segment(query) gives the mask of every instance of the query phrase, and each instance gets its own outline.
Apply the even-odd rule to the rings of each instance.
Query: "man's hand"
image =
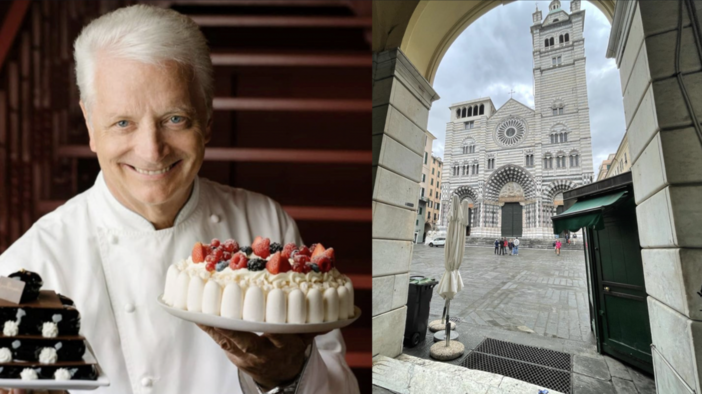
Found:
[[[227,330],[197,324],[200,328],[211,336],[225,352],[230,361],[253,378],[259,385],[268,390],[294,380],[301,371],[305,361],[305,351],[312,342],[317,334],[266,334],[259,336],[253,333]]]

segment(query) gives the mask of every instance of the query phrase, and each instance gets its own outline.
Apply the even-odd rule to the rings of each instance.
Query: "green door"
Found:
[[[501,233],[503,237],[522,237],[522,206],[518,203],[505,203],[502,209],[502,229]]]
[[[594,286],[598,302],[600,345],[603,352],[652,373],[651,338],[640,246],[633,199],[604,216],[605,230],[592,231],[595,258],[596,280]]]

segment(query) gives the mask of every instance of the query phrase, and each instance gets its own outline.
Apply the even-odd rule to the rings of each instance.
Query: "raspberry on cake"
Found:
[[[243,246],[231,239],[221,242],[216,239],[208,245],[196,243],[191,256],[170,266],[167,273],[163,302],[173,307],[194,312],[201,312],[231,318],[262,322],[296,324],[330,322],[354,317],[353,288],[350,279],[335,268],[334,248],[326,248],[319,242],[312,248],[292,243],[282,244],[260,236],[249,246]]]

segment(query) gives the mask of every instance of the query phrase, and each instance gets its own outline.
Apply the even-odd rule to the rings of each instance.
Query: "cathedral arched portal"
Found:
[[[543,225],[545,227],[552,227],[552,222],[551,217],[560,213],[564,210],[563,201],[563,193],[578,186],[573,181],[561,179],[551,182],[545,189],[542,195]]]
[[[457,195],[460,201],[467,200],[469,203],[469,222],[466,228],[466,236],[469,236],[471,232],[471,228],[478,222],[480,206],[478,198],[475,192],[472,187],[468,186],[461,186],[455,190],[453,194]]]
[[[520,237],[537,226],[536,216],[537,202],[536,184],[531,174],[525,169],[517,165],[509,164],[495,170],[486,181],[485,199],[486,227],[499,228],[499,234],[504,237]]]

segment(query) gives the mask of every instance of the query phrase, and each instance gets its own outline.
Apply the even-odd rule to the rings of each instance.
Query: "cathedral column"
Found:
[[[702,10],[702,0],[652,1],[624,1],[618,0],[607,56],[616,57],[621,76],[628,141],[633,164],[632,170],[638,224],[652,336],[652,352],[658,393],[702,393],[702,297],[699,292],[702,284],[702,160],[702,145],[700,121],[702,117],[702,64],[691,21],[701,28],[698,16]],[[676,59],[676,46],[680,46],[680,58]],[[678,42],[678,30],[682,38]]]
[[[373,182],[372,208],[373,290],[372,296],[373,356],[380,354],[394,358],[401,353],[404,332],[409,275],[413,245],[413,235],[419,198],[426,129],[431,103],[439,98],[430,85],[398,48],[373,54],[372,140],[373,148],[372,178]]]

